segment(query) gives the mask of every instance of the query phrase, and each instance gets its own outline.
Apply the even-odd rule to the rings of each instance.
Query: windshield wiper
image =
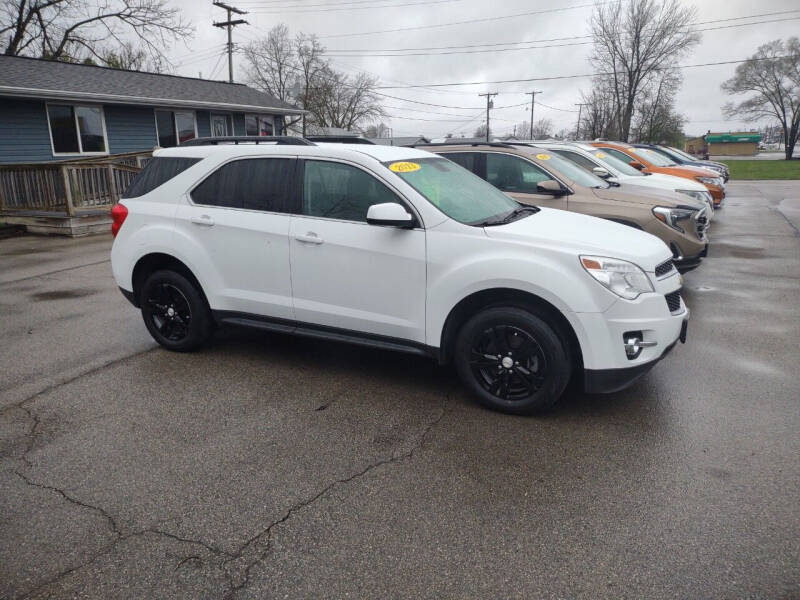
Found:
[[[511,222],[530,215],[539,212],[540,208],[533,206],[518,206],[513,209],[499,218],[492,218],[479,222],[471,224],[478,227],[494,226],[507,224]]]

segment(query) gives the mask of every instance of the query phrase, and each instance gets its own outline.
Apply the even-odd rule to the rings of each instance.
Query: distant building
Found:
[[[755,155],[758,150],[758,146],[761,141],[761,134],[757,132],[743,132],[713,133],[709,132],[705,137],[709,155],[728,155],[732,156],[741,155]]]
[[[706,157],[710,155],[723,156],[742,156],[755,155],[758,150],[758,146],[761,141],[761,134],[757,132],[708,132],[705,136],[689,138],[685,143],[684,147],[685,151],[691,154]]]

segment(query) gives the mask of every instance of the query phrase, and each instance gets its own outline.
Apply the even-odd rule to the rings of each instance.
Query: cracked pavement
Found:
[[[800,597],[800,435],[800,387],[796,374],[800,328],[800,182],[743,182],[730,184],[727,205],[714,219],[710,256],[700,270],[687,274],[684,295],[693,312],[688,341],[630,389],[607,397],[570,393],[551,415],[537,418],[510,417],[481,410],[462,389],[452,372],[422,358],[245,330],[222,330],[206,350],[185,356],[155,347],[136,312],[116,290],[107,260],[109,236],[77,240],[25,237],[0,241],[0,560],[0,598],[127,598],[490,597],[549,598]]]

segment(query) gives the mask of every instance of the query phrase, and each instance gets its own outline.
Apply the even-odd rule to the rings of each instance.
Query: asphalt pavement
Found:
[[[687,341],[631,388],[608,396],[571,393],[545,417],[520,418],[485,411],[466,394],[452,371],[419,357],[246,330],[221,330],[206,350],[178,355],[155,347],[137,313],[116,290],[108,260],[110,236],[70,240],[25,236],[0,242],[0,598],[800,598],[800,301],[800,182],[735,182],[712,225],[710,255],[699,269],[686,275],[684,296],[692,312]]]

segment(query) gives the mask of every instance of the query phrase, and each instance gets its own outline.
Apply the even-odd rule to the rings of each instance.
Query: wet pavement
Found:
[[[107,236],[75,240],[23,237],[0,242],[0,598],[307,598],[311,597],[696,598],[800,598],[800,383],[797,376],[800,353],[800,182],[735,182],[712,226],[710,256],[699,269],[686,275],[684,295],[692,311],[688,340],[630,389],[606,397],[571,393],[546,417],[522,418],[486,412],[464,392],[452,371],[418,357],[249,331],[223,330],[202,353],[170,354],[154,346],[135,310],[121,297],[110,275]]]

